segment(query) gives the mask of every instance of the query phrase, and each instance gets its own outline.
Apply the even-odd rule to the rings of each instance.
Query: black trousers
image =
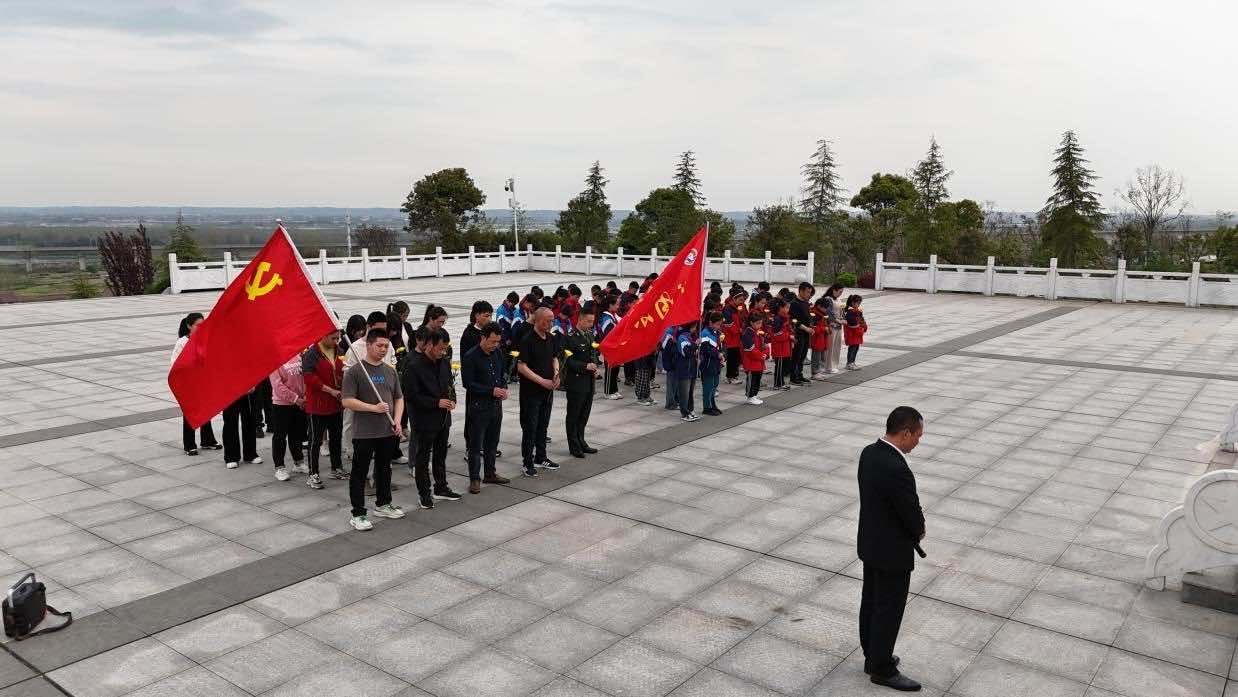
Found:
[[[274,405],[272,399],[272,388],[269,380],[265,379],[256,385],[254,391],[250,393],[251,407],[254,417],[255,430],[272,429],[274,424]]]
[[[319,456],[324,434],[327,438],[331,470],[342,470],[342,411],[334,414],[325,415],[309,414],[308,468],[310,474],[319,474]]]
[[[366,514],[365,497],[365,483],[369,474],[371,461],[373,461],[373,475],[376,497],[376,506],[380,507],[391,503],[391,472],[390,461],[395,448],[393,441],[398,440],[393,436],[381,438],[353,439],[353,459],[349,485],[350,502],[353,516],[361,516]]]
[[[212,425],[210,421],[206,421],[199,430],[201,437],[201,444],[204,448],[211,447],[217,444],[214,434]],[[195,430],[189,426],[188,422],[183,419],[183,445],[186,452],[197,449],[197,445],[195,441]]]
[[[284,457],[286,450],[291,450],[292,458],[297,464],[305,458],[302,448],[303,437],[306,429],[305,415],[301,408],[295,405],[273,405],[273,424],[274,432],[272,440],[272,458],[275,468],[284,467]]]
[[[801,331],[796,336],[796,342],[793,347],[791,359],[791,373],[790,378],[792,382],[801,382],[805,380],[804,371],[804,363],[807,357],[810,346],[808,335]]]
[[[746,396],[751,397],[757,396],[760,390],[761,383],[763,372],[761,371],[747,373]]]
[[[847,346],[847,364],[854,364],[856,360],[861,344],[853,344]]]
[[[910,570],[895,570],[881,569],[865,564],[859,619],[860,644],[865,656],[865,670],[876,676],[886,677],[896,672],[893,654],[905,607],[909,588]]]
[[[623,365],[623,372],[625,383],[634,383],[636,371],[636,361],[631,361]]]
[[[604,394],[613,394],[618,392],[618,379],[621,366],[612,366],[606,362],[604,369]]]
[[[742,360],[740,348],[737,347],[733,348],[728,347],[725,354],[726,358],[726,378],[732,380],[738,377],[741,367]]]
[[[568,391],[565,418],[565,425],[566,435],[569,451],[573,453],[581,452],[587,445],[585,438],[585,430],[589,419],[595,392],[591,390],[586,392],[576,391]]]
[[[436,431],[416,431],[417,450],[414,468],[414,476],[419,495],[424,497],[431,495],[431,467],[433,476],[433,491],[441,491],[447,488],[446,469],[446,455],[450,426],[446,426]]]
[[[782,387],[785,383],[788,377],[788,371],[790,359],[785,357],[776,357],[772,359],[773,363],[774,388]]]
[[[225,462],[239,462],[242,458],[247,461],[257,458],[254,416],[251,410],[251,396],[246,393],[223,410],[223,441]]]
[[[543,462],[547,459],[546,452],[546,439],[553,401],[554,392],[532,387],[526,388],[522,385],[519,398],[520,418],[522,433],[521,446],[522,462],[526,469],[532,467],[534,462]]]
[[[694,393],[696,381],[695,376],[685,379],[678,379],[677,394],[681,416],[686,417],[690,414],[694,413]],[[668,383],[672,379],[668,375]]]
[[[470,480],[481,480],[483,473],[487,476],[496,474],[495,463],[497,449],[500,437],[503,413],[501,399],[470,399],[466,404],[465,427],[468,455],[468,467]]]

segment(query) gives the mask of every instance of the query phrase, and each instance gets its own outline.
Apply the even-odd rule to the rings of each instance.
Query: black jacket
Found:
[[[573,328],[564,338],[564,364],[561,376],[565,390],[569,392],[593,394],[595,390],[595,373],[587,371],[585,367],[589,362],[597,366],[600,362],[597,349],[593,348],[594,338],[592,332],[586,332]],[[572,356],[567,356],[566,352],[571,352]]]
[[[450,412],[439,408],[438,403],[440,399],[449,398],[453,382],[449,360],[445,357],[437,361],[432,361],[423,354],[414,352],[402,381],[406,406],[409,413],[413,429],[420,432],[434,432],[450,426]]]
[[[481,337],[481,332],[475,325],[471,324],[463,330],[459,343],[459,354],[462,359],[475,347],[480,343]]]
[[[896,571],[911,570],[913,566],[914,547],[925,530],[925,521],[918,497],[914,476],[901,453],[892,445],[880,440],[865,447],[860,456],[858,471],[860,510],[857,540],[858,555],[866,565]]]

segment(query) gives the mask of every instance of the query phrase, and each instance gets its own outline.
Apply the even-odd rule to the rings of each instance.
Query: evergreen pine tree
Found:
[[[835,170],[837,165],[827,140],[817,140],[817,148],[809,162],[804,165],[801,170],[804,180],[802,191],[804,195],[800,203],[802,214],[806,220],[815,226],[823,227],[836,211],[843,200],[843,190],[840,179]]]
[[[698,207],[704,207],[705,199],[701,192],[701,182],[696,172],[696,164],[694,151],[688,150],[681,154],[674,176],[674,184],[672,188],[687,192]]]
[[[1055,151],[1054,164],[1051,174],[1054,180],[1053,191],[1041,212],[1041,240],[1045,248],[1057,257],[1061,265],[1072,267],[1085,263],[1098,261],[1101,244],[1093,232],[1105,219],[1097,194],[1093,190],[1093,183],[1098,177],[1086,166],[1088,162],[1074,132],[1069,130],[1064,133],[1059,148]]]
[[[930,147],[924,159],[908,174],[914,184],[919,195],[919,205],[924,212],[931,212],[940,204],[946,201],[949,195],[946,185],[947,180],[952,176],[953,172],[945,168],[939,145],[933,136],[930,142]]]
[[[604,177],[600,162],[596,161],[591,165],[585,181],[586,189],[570,200],[565,210],[560,211],[556,226],[567,248],[572,251],[583,251],[586,246],[595,246],[609,239],[609,227],[612,211],[605,194],[604,188],[608,182]]]
[[[1092,189],[1092,183],[1099,178],[1087,166],[1088,160],[1083,157],[1084,152],[1072,130],[1067,130],[1063,135],[1059,148],[1055,151],[1054,166],[1051,172],[1054,181],[1053,192],[1047,200],[1043,213],[1049,215],[1059,208],[1069,208],[1079,217],[1094,221],[1097,225],[1104,220],[1104,215],[1097,195]]]
[[[178,211],[178,216],[175,224],[171,232],[169,240],[164,250],[165,253],[176,253],[179,262],[192,262],[205,261],[206,257],[194,236],[195,229],[184,220],[182,213]]]

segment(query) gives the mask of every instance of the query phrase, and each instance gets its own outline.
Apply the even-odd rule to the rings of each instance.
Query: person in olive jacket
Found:
[[[595,318],[596,308],[594,301],[586,301],[580,308],[576,324],[568,332],[564,341],[564,385],[567,397],[567,411],[565,417],[567,439],[570,455],[580,458],[598,451],[587,444],[584,433],[590,416],[595,390],[596,377],[600,361],[592,330]]]

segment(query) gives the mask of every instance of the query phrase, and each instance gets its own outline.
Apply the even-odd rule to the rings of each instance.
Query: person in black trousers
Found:
[[[813,331],[810,300],[815,292],[814,286],[807,282],[801,282],[798,289],[797,297],[790,302],[790,314],[794,339],[791,358],[791,368],[790,383],[797,385],[801,385],[809,383],[804,374],[804,363],[807,358]]]
[[[519,402],[522,437],[521,447],[523,476],[538,477],[537,469],[557,470],[559,466],[548,458],[546,452],[547,433],[555,390],[560,384],[559,361],[550,332],[553,314],[548,308],[538,308],[533,315],[531,328],[524,332],[517,347],[517,371],[520,377],[520,391]]]
[[[446,452],[451,423],[451,413],[456,405],[452,395],[454,382],[447,353],[450,342],[448,334],[442,328],[428,328],[422,351],[412,359],[404,379],[404,390],[412,411],[411,421],[417,443],[414,473],[421,507],[427,509],[434,508],[434,500],[458,501],[462,497],[449,488],[446,477]],[[433,477],[433,489],[431,485],[431,465]]]
[[[466,392],[465,434],[468,441],[466,446],[470,481],[469,494],[480,494],[482,482],[506,485],[510,480],[497,475],[495,462],[502,423],[502,403],[508,396],[505,363],[499,346],[502,336],[502,329],[497,322],[487,322],[478,330],[479,342],[462,356],[461,375]]]
[[[905,458],[918,444],[924,432],[924,422],[920,413],[911,407],[899,406],[887,418],[886,435],[863,450],[859,459],[858,476],[860,508],[857,539],[858,555],[863,563],[863,581],[859,620],[860,643],[865,657],[865,672],[871,675],[871,682],[902,691],[918,691],[921,685],[898,672],[899,659],[893,653],[907,598],[914,553],[925,534],[925,521],[918,497],[915,479]]]
[[[596,375],[600,364],[592,330],[596,310],[593,301],[586,301],[579,311],[576,325],[565,336],[563,382],[567,398],[567,411],[565,417],[566,436],[570,454],[575,457],[581,458],[599,451],[588,445],[585,439],[585,431],[590,415],[596,389]]]
[[[194,311],[181,320],[178,330],[178,339],[172,351],[170,364],[174,365],[178,357],[188,343],[190,336],[195,329],[204,319],[204,315]],[[184,450],[188,456],[198,456],[198,449],[195,437],[195,430],[189,424],[187,420],[183,419],[182,432]],[[223,448],[215,439],[211,421],[207,420],[200,427],[202,449],[209,449],[218,450]]]
[[[256,431],[252,407],[252,391],[239,397],[223,410],[223,440],[225,464],[228,469],[236,469],[242,459],[248,464],[261,464],[262,460],[256,453]]]

